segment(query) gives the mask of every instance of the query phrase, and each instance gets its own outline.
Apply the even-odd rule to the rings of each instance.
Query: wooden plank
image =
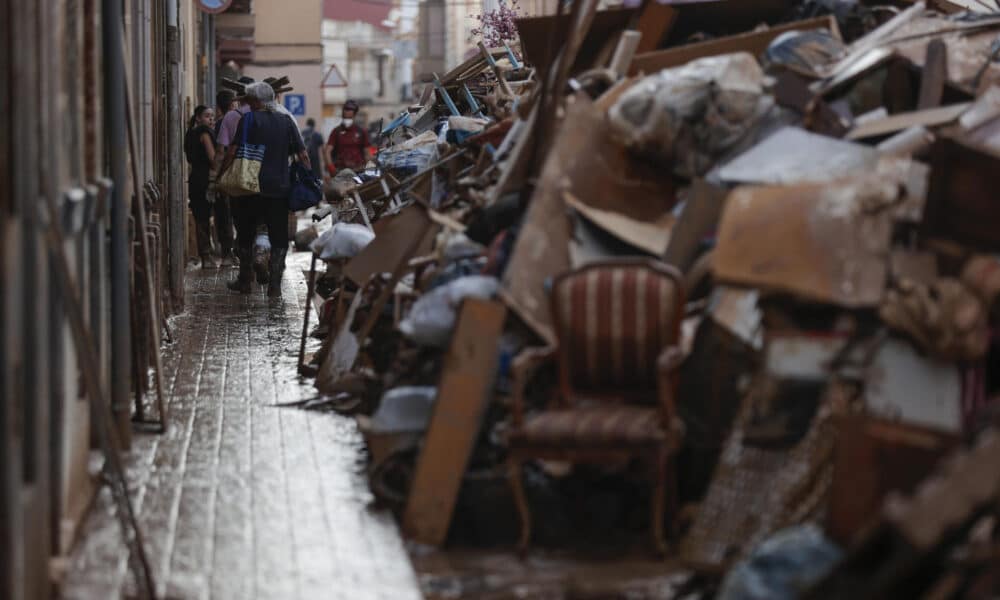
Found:
[[[891,188],[887,185],[879,189],[872,178],[855,178],[829,183],[763,187],[741,186],[729,194],[719,227],[712,267],[716,281],[785,292],[820,302],[855,308],[878,306],[885,290],[887,270],[886,262],[892,230],[891,211],[863,212],[860,208],[861,199],[871,192],[888,198]],[[831,217],[827,208],[835,200],[849,218]]]
[[[942,39],[934,39],[927,46],[925,62],[921,78],[921,83],[917,108],[924,109],[936,107],[941,105],[945,85],[948,79],[947,58],[947,47]]]
[[[935,463],[957,444],[959,438],[936,431],[883,420],[855,416],[839,419],[830,498],[830,506],[827,518],[827,531],[835,541],[847,546],[865,526],[878,519],[883,500],[891,492],[910,494],[931,471]]]
[[[840,37],[833,17],[826,16],[818,18],[803,20],[776,26],[766,30],[745,33],[653,52],[645,52],[641,43],[640,52],[632,61],[630,75],[641,73],[651,74],[663,69],[682,65],[699,58],[737,52],[748,52],[756,56],[760,55],[776,37],[788,31],[799,30],[826,29],[833,33],[835,37]],[[643,43],[647,39],[644,32]]]
[[[928,237],[938,237],[954,241],[973,249],[993,253],[1000,252],[1000,229],[996,225],[1000,216],[1000,204],[993,193],[994,177],[1000,167],[1000,155],[957,138],[945,137],[937,140],[931,149],[931,170],[921,232]]]
[[[620,144],[614,141],[605,124],[605,106],[578,97],[567,109],[565,122],[573,125],[559,128],[543,166],[503,280],[502,298],[534,331],[549,343],[555,343],[546,288],[546,280],[570,267],[568,244],[570,232],[563,192],[568,191],[583,204],[601,210],[618,212],[634,220],[655,221],[671,208],[674,198],[671,175],[668,170],[656,169],[632,159]],[[600,103],[613,102],[614,96],[601,97]]]
[[[671,6],[654,1],[648,1],[642,9],[637,20],[636,30],[641,34],[637,51],[641,53],[651,52],[657,49],[663,41],[678,18],[678,11]]]
[[[505,314],[503,305],[494,301],[470,299],[463,303],[449,350],[444,362],[435,408],[418,463],[403,522],[404,530],[409,537],[422,543],[440,545],[445,541],[461,483],[480,428],[482,417],[489,402],[497,365],[498,351],[497,340],[502,330]]]
[[[911,112],[893,114],[881,119],[864,123],[854,128],[847,134],[846,139],[855,140],[888,135],[916,126],[933,127],[944,125],[956,120],[971,107],[972,103],[961,103]]]
[[[560,51],[560,43],[550,43],[554,35],[563,35],[562,39],[557,37],[556,41],[563,41],[570,36],[570,15],[568,11],[560,17],[554,15],[518,18],[516,21],[524,59],[536,69],[537,79],[541,81],[547,80],[549,68]],[[637,11],[630,9],[611,9],[597,12],[582,44],[575,56],[570,72],[571,76],[593,67],[606,41],[616,36],[627,28]]]
[[[670,239],[663,260],[686,273],[698,254],[699,246],[704,238],[717,228],[727,196],[727,189],[707,183],[704,179],[696,179],[693,183],[690,197],[671,233]]]
[[[421,249],[425,247],[428,229],[434,225],[421,205],[413,204],[395,215],[381,219],[376,223],[375,232],[377,237],[353,258],[348,261],[344,268],[344,274],[359,286],[366,284],[371,276],[376,273],[392,272],[399,264],[404,263],[415,254],[422,254]],[[415,237],[419,238],[419,242],[415,247],[412,243]]]

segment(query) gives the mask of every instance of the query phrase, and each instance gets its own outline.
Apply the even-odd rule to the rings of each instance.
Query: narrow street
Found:
[[[275,405],[315,396],[311,380],[301,381],[296,372],[297,344],[306,289],[301,267],[308,254],[290,254],[284,282],[284,300],[269,300],[259,286],[250,297],[226,291],[225,282],[235,270],[188,270],[186,312],[171,321],[175,341],[163,351],[171,428],[165,435],[136,434],[127,461],[134,501],[160,592],[171,598],[334,598],[400,600],[420,598],[415,578],[392,516],[369,509],[370,496],[363,474],[363,442],[352,419]],[[100,493],[72,557],[64,597],[86,599],[121,597],[128,590],[126,556],[106,486]]]

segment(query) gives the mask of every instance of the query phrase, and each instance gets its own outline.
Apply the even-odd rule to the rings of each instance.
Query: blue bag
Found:
[[[323,197],[322,183],[319,178],[315,177],[312,171],[299,161],[295,161],[291,164],[289,173],[291,188],[288,201],[290,212],[301,211],[316,206]]]

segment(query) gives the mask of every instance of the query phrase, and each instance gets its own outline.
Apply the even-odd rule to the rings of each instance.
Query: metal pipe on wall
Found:
[[[184,262],[186,235],[186,220],[183,187],[183,158],[181,154],[181,128],[184,120],[180,112],[180,45],[177,0],[166,0],[167,40],[167,117],[166,121],[168,146],[167,150],[168,176],[167,190],[169,211],[169,257],[170,285],[175,312],[183,307]]]
[[[216,15],[210,13],[203,16],[207,24],[206,55],[207,53],[207,86],[205,101],[214,104],[215,97],[217,92],[217,70],[216,57],[217,53],[216,42]]]
[[[110,196],[111,284],[111,405],[124,447],[130,446],[130,383],[131,379],[130,272],[129,256],[130,248],[128,232],[129,204],[124,192],[126,185],[126,158],[127,146],[125,126],[125,79],[122,46],[122,0],[102,0],[102,20],[105,126],[110,164],[110,174],[113,184]]]

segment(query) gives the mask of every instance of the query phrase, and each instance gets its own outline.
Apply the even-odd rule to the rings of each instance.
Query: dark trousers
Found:
[[[237,247],[246,252],[251,252],[253,247],[257,229],[261,224],[266,225],[272,249],[287,249],[289,243],[288,228],[288,203],[287,198],[274,198],[258,196],[248,196],[233,199],[234,205],[239,205],[236,211],[237,223]]]
[[[229,197],[217,191],[214,206],[215,225],[217,238],[221,246],[223,255],[227,255],[230,252],[235,249],[234,230],[233,217],[231,213],[231,201]]]
[[[189,206],[197,224],[207,224],[214,214],[217,239],[224,255],[234,247],[233,232],[233,226],[228,197],[220,193],[215,194],[215,202],[209,202],[208,193],[208,180],[199,181],[192,179],[189,183]],[[205,254],[201,247],[199,242],[199,253]],[[205,226],[205,232],[210,231]]]

